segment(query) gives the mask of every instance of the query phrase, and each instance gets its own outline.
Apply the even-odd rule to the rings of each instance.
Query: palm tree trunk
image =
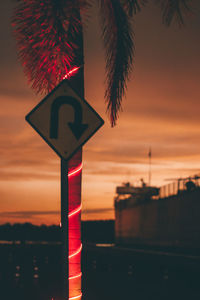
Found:
[[[74,297],[78,297],[77,300],[81,299],[81,231],[81,216],[80,212],[81,202],[81,176],[82,154],[82,148],[67,162],[61,159],[61,168],[62,172],[69,180],[64,180],[63,185],[60,190],[65,189],[64,195],[68,194],[68,229],[68,234],[64,236],[67,238],[68,236],[68,242],[63,240],[64,246],[64,252],[68,247],[69,262],[68,269],[66,264],[64,262],[64,285],[65,283],[64,292],[64,299],[69,299]],[[70,79],[70,84],[73,89],[80,97],[84,98],[84,86],[83,53],[83,34],[82,29],[79,34],[76,38],[76,45],[80,45],[79,46],[75,54],[75,58],[74,62],[75,66],[81,66],[77,74]],[[80,13],[79,15],[79,19],[81,22]],[[65,259],[67,258],[65,253],[64,255]],[[67,278],[69,275],[69,279]]]

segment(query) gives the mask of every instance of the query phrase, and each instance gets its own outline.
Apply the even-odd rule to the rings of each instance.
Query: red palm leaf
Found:
[[[86,0],[67,0],[63,1],[45,0],[40,1],[36,0],[20,0],[18,5],[14,12],[13,22],[14,30],[17,42],[19,57],[22,63],[29,82],[37,92],[48,92],[57,85],[71,68],[73,64],[74,54],[76,50],[77,46],[74,42],[75,37],[81,29],[80,21],[77,17],[79,12],[79,8],[86,8],[88,4]]]

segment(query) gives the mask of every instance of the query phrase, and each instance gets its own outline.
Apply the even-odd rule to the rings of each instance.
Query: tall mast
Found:
[[[151,148],[150,146],[148,155],[149,159],[149,186],[151,186],[151,156],[152,156],[151,152]]]

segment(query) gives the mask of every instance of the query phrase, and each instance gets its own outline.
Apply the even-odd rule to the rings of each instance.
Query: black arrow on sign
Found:
[[[50,138],[58,139],[58,133],[59,115],[59,111],[62,105],[67,104],[72,106],[74,110],[74,122],[68,122],[68,124],[72,132],[78,141],[82,135],[87,128],[88,128],[88,124],[83,124],[82,121],[82,108],[80,103],[75,98],[68,96],[61,96],[57,98],[56,98],[52,104],[51,108],[50,125]]]

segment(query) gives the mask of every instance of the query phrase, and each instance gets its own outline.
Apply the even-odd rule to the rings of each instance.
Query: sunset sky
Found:
[[[134,18],[135,44],[136,49],[133,75],[129,82],[126,96],[123,100],[123,109],[116,127],[111,128],[106,113],[106,108],[104,100],[104,83],[105,77],[104,64],[104,54],[99,31],[97,10],[90,11],[90,21],[86,24],[87,30],[85,34],[85,98],[105,121],[105,125],[90,139],[84,147],[83,161],[84,165],[82,195],[83,211],[82,220],[114,218],[113,201],[116,186],[128,181],[134,184],[139,184],[140,177],[148,182],[148,153],[150,146],[152,150],[152,184],[160,186],[169,182],[164,179],[187,176],[200,173],[200,19],[200,4],[198,0],[192,1],[195,13],[187,15],[185,27],[180,28],[174,24],[168,29],[162,23],[160,9],[153,5],[149,5],[145,8]],[[35,224],[60,224],[60,161],[58,157],[53,151],[25,121],[25,116],[44,96],[34,94],[28,85],[21,66],[17,59],[15,41],[11,33],[10,18],[14,1],[9,0],[0,2],[0,18],[1,22],[0,31],[1,44],[0,53],[0,157],[0,223],[31,222]]]

